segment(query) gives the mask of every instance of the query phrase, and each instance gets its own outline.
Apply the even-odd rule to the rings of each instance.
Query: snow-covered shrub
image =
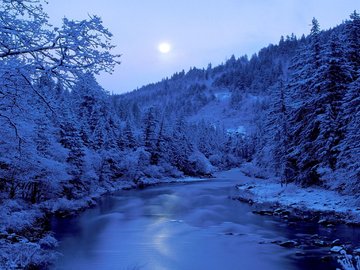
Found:
[[[331,171],[325,175],[322,176],[324,181],[324,187],[337,191],[344,194],[348,194],[357,195],[360,201],[360,198],[358,192],[360,188],[360,179],[357,179],[356,175],[355,175],[351,172],[350,172],[346,169],[341,168],[335,171]]]
[[[252,163],[245,163],[241,165],[241,170],[244,174],[248,176],[253,177],[264,179],[269,177],[269,175],[264,169],[257,166]]]
[[[209,158],[209,160],[213,166],[220,167],[221,167],[222,161],[222,155],[220,154],[213,154],[215,155],[211,155]]]
[[[29,209],[28,205],[26,205],[23,201],[19,200],[7,200],[2,202],[0,209],[0,231],[9,230],[15,232],[19,232],[27,228],[31,228],[37,219],[41,218],[43,215],[41,211],[37,209]]]
[[[180,178],[184,176],[183,172],[179,171],[176,167],[165,161],[160,161],[158,167],[159,165],[162,169],[164,176],[165,177],[169,177]]]
[[[135,182],[140,179],[144,176],[143,169],[145,168],[146,164],[149,164],[149,157],[150,159],[149,153],[148,153],[141,148],[138,148],[138,149],[134,151],[124,152],[122,156],[121,157],[121,163],[117,165],[122,174],[122,179],[130,181],[135,181]]]
[[[164,169],[160,166],[153,165],[149,165],[145,167],[143,171],[144,175],[144,177],[151,178],[160,179],[164,177]]]
[[[189,161],[192,166],[193,173],[196,175],[207,175],[211,174],[214,170],[214,168],[211,163],[201,152],[197,151],[198,152],[194,152],[189,158]]]
[[[46,268],[57,258],[57,253],[48,249],[53,248],[57,243],[55,239],[50,236],[45,236],[39,243],[35,243],[31,242],[24,238],[20,239],[18,242],[12,243],[5,240],[0,240],[1,249],[0,258],[0,269],[8,270],[15,269],[23,269],[31,267],[36,268]]]

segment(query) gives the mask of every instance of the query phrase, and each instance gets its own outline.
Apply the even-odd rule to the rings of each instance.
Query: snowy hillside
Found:
[[[359,120],[357,116],[359,109],[359,44],[357,40],[360,17],[355,11],[348,21],[330,30],[322,31],[316,19],[313,20],[310,35],[299,39],[294,35],[282,38],[278,45],[270,45],[251,57],[244,56],[237,59],[233,56],[223,64],[205,69],[192,68],[187,72],[183,71],[161,81],[141,88],[125,95],[113,97],[114,104],[121,118],[133,124],[134,129],[141,129],[145,112],[150,108],[154,110],[158,122],[164,121],[170,127],[181,117],[189,127],[183,131],[190,134],[188,138],[213,166],[220,168],[235,166],[245,161],[251,161],[263,175],[279,176],[282,182],[295,182],[304,186],[317,185],[349,193],[356,192],[360,176],[358,158],[359,154],[358,137]],[[223,133],[218,139],[217,151],[211,152],[208,147],[202,148],[197,138],[192,135],[194,125],[199,133],[206,132],[212,128]],[[205,136],[201,139],[206,142],[210,139]]]

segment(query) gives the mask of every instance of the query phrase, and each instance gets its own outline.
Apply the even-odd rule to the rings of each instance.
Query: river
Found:
[[[235,182],[229,179],[215,179],[208,181],[189,183],[166,184],[139,190],[123,191],[103,197],[95,208],[86,211],[77,217],[54,220],[52,225],[56,236],[60,241],[58,250],[62,254],[53,269],[80,270],[123,270],[141,269],[160,270],[164,269],[177,270],[203,270],[262,269],[266,270],[279,269],[293,270],[298,269],[336,269],[335,261],[320,259],[329,254],[329,248],[324,248],[307,246],[300,248],[285,248],[270,242],[275,241],[310,237],[315,234],[332,239],[339,238],[343,241],[359,241],[359,231],[346,226],[338,226],[334,228],[328,228],[315,224],[307,223],[289,224],[277,217],[260,216],[252,213],[252,206],[228,198],[236,192],[234,188]]]

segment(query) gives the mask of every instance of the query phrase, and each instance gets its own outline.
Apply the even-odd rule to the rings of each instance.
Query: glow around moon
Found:
[[[163,54],[166,54],[170,52],[171,50],[171,45],[169,43],[165,42],[161,43],[160,43],[158,47],[159,52]]]

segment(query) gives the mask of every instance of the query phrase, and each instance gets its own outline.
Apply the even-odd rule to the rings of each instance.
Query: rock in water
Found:
[[[284,241],[279,243],[279,245],[285,247],[292,248],[298,245],[298,242],[297,242],[293,240],[287,240],[289,241]]]
[[[343,249],[343,247],[341,246],[333,246],[330,250],[331,252],[336,253],[340,253]]]

